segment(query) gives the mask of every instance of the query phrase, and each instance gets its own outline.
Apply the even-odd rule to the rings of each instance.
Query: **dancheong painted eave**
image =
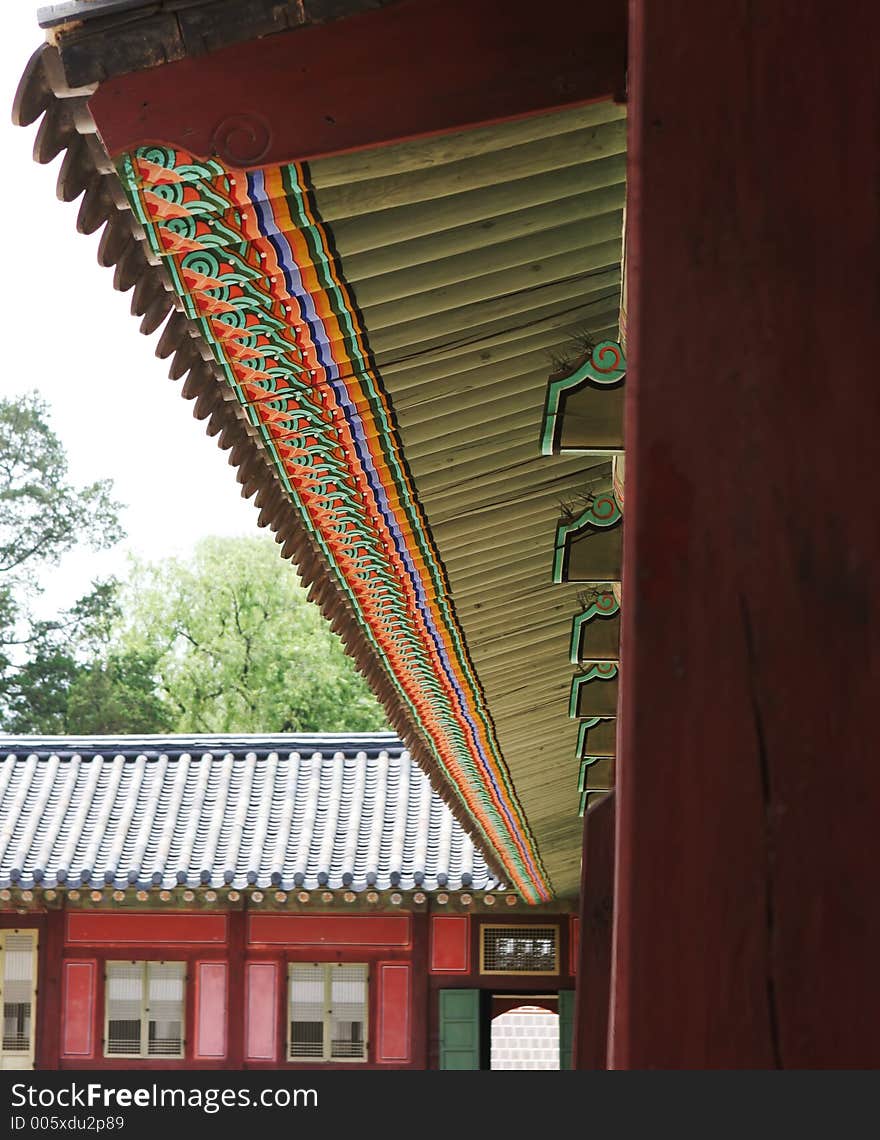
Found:
[[[86,231],[105,225],[99,254],[151,332],[167,319],[157,352],[173,356],[171,372],[237,468],[245,495],[255,495],[262,525],[270,526],[388,710],[390,720],[499,873],[530,901],[577,891],[579,825],[571,771],[577,730],[566,723],[566,662],[574,594],[543,587],[560,504],[611,487],[608,462],[540,458],[538,444],[549,356],[568,352],[573,338],[617,336],[625,131],[622,108],[609,102],[354,155],[243,173],[169,148],[145,148],[119,160],[122,183],[93,131],[84,92],[53,92],[51,53],[34,60],[20,92],[17,117],[24,123],[44,114],[35,149],[43,161],[66,148],[58,189],[67,200],[83,195],[78,226]]]
[[[292,736],[52,737],[0,737],[0,886],[7,888],[189,888],[377,890],[486,890],[498,885],[481,856],[399,740],[389,734],[317,735]]]

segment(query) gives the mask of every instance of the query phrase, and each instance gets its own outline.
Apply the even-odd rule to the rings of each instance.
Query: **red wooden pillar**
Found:
[[[229,972],[228,1021],[227,1026],[228,1068],[243,1069],[245,1025],[245,970],[247,927],[247,911],[228,911],[227,948]]]
[[[584,818],[584,835],[581,883],[581,905],[575,1021],[573,1044],[573,1069],[604,1070],[607,1066],[607,1042],[610,987],[612,926],[614,880],[615,803],[613,792],[590,806]]]
[[[633,0],[631,4],[627,536],[624,576],[623,683],[612,1047],[612,1067],[877,1067],[880,1057],[875,1013],[880,1007],[880,908],[876,906],[880,840],[880,769],[876,736],[880,578],[877,443],[880,432],[880,291],[876,280],[880,256],[880,70],[859,63],[880,34],[880,8],[870,0],[825,4]]]
[[[413,975],[412,1004],[411,1016],[412,1022],[411,1054],[415,1069],[425,1070],[429,1067],[428,1055],[429,951],[430,917],[427,911],[412,915],[413,943],[412,959]]]
[[[55,1070],[59,1068],[61,1017],[61,965],[64,949],[64,912],[61,908],[47,911],[39,934],[40,942],[38,961],[35,1068],[42,1070]]]

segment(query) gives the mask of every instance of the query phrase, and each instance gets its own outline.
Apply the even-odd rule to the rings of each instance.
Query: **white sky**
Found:
[[[116,498],[127,506],[121,518],[129,538],[107,553],[74,552],[44,579],[44,609],[53,610],[70,603],[86,591],[93,577],[123,572],[128,550],[153,559],[188,552],[194,540],[205,535],[258,534],[256,509],[242,498],[232,468],[179,393],[179,384],[167,378],[167,363],[153,356],[159,333],[144,338],[130,312],[131,293],[119,294],[112,288],[112,270],[97,265],[96,252],[100,234],[81,236],[74,228],[79,202],[61,203],[55,197],[55,183],[62,156],[45,168],[33,162],[31,152],[36,129],[11,126],[10,114],[14,92],[28,57],[44,38],[36,20],[36,0],[4,0],[0,58],[0,98],[2,102],[0,204],[8,265],[0,286],[7,346],[0,372],[0,397],[6,398],[37,389],[49,404],[52,426],[67,448],[71,480],[79,484],[111,477]]]

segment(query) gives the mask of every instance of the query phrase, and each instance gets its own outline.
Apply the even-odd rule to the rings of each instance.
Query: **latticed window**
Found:
[[[483,925],[481,929],[481,952],[480,957],[482,973],[529,974],[556,974],[559,970],[559,954],[558,950],[559,926],[544,926]]]
[[[0,1047],[0,1068],[32,1068],[34,1060],[34,1040],[37,945],[37,933],[32,931],[14,929],[0,932],[0,999],[3,1015],[2,1047]]]
[[[295,963],[289,967],[289,1059],[321,1061],[363,1061],[367,1059],[368,969],[366,965]]]
[[[184,1052],[185,986],[185,964],[181,962],[107,962],[106,971],[105,1006],[105,1056],[150,1057],[182,1057]]]

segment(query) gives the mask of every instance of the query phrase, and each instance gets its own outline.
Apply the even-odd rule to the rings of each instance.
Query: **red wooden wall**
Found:
[[[368,963],[370,969],[369,1052],[364,1068],[425,1068],[426,1059],[425,1029],[427,1017],[427,915],[344,915],[212,913],[125,913],[81,911],[50,916],[63,924],[63,940],[53,951],[59,957],[49,961],[41,950],[40,978],[60,972],[61,988],[53,1018],[60,1026],[60,1043],[38,1042],[41,1068],[132,1068],[132,1059],[108,1059],[102,1055],[105,962],[112,960],[170,959],[187,962],[186,1012],[186,1050],[184,1058],[137,1059],[137,1068],[313,1067],[285,1060],[287,964],[296,961],[344,961]],[[351,1067],[322,1063],[320,1068]],[[47,1020],[40,1006],[41,1025]]]
[[[627,533],[624,579],[623,670],[612,1066],[617,1067],[875,1067],[879,1064],[880,910],[876,904],[880,806],[876,711],[880,683],[877,602],[880,592],[880,538],[876,460],[880,421],[880,295],[876,270],[880,262],[880,69],[869,64],[864,47],[880,40],[880,6],[867,0],[828,4],[632,0],[630,35],[629,283]]]
[[[41,1069],[170,1069],[313,1068],[315,1064],[285,1060],[288,963],[314,961],[367,963],[370,974],[368,1060],[354,1067],[384,1069],[424,1069],[437,1064],[437,990],[441,988],[477,988],[508,993],[550,993],[573,987],[578,921],[572,916],[539,914],[284,914],[237,911],[205,913],[60,911],[0,915],[0,927],[34,927],[39,933],[37,1028],[37,1067]],[[108,960],[174,960],[187,964],[185,1055],[181,1058],[107,1058],[103,1056],[105,967]],[[482,924],[555,925],[560,929],[559,973],[552,976],[481,975],[479,971],[479,933]],[[320,1064],[320,1068],[352,1068],[351,1063]]]

